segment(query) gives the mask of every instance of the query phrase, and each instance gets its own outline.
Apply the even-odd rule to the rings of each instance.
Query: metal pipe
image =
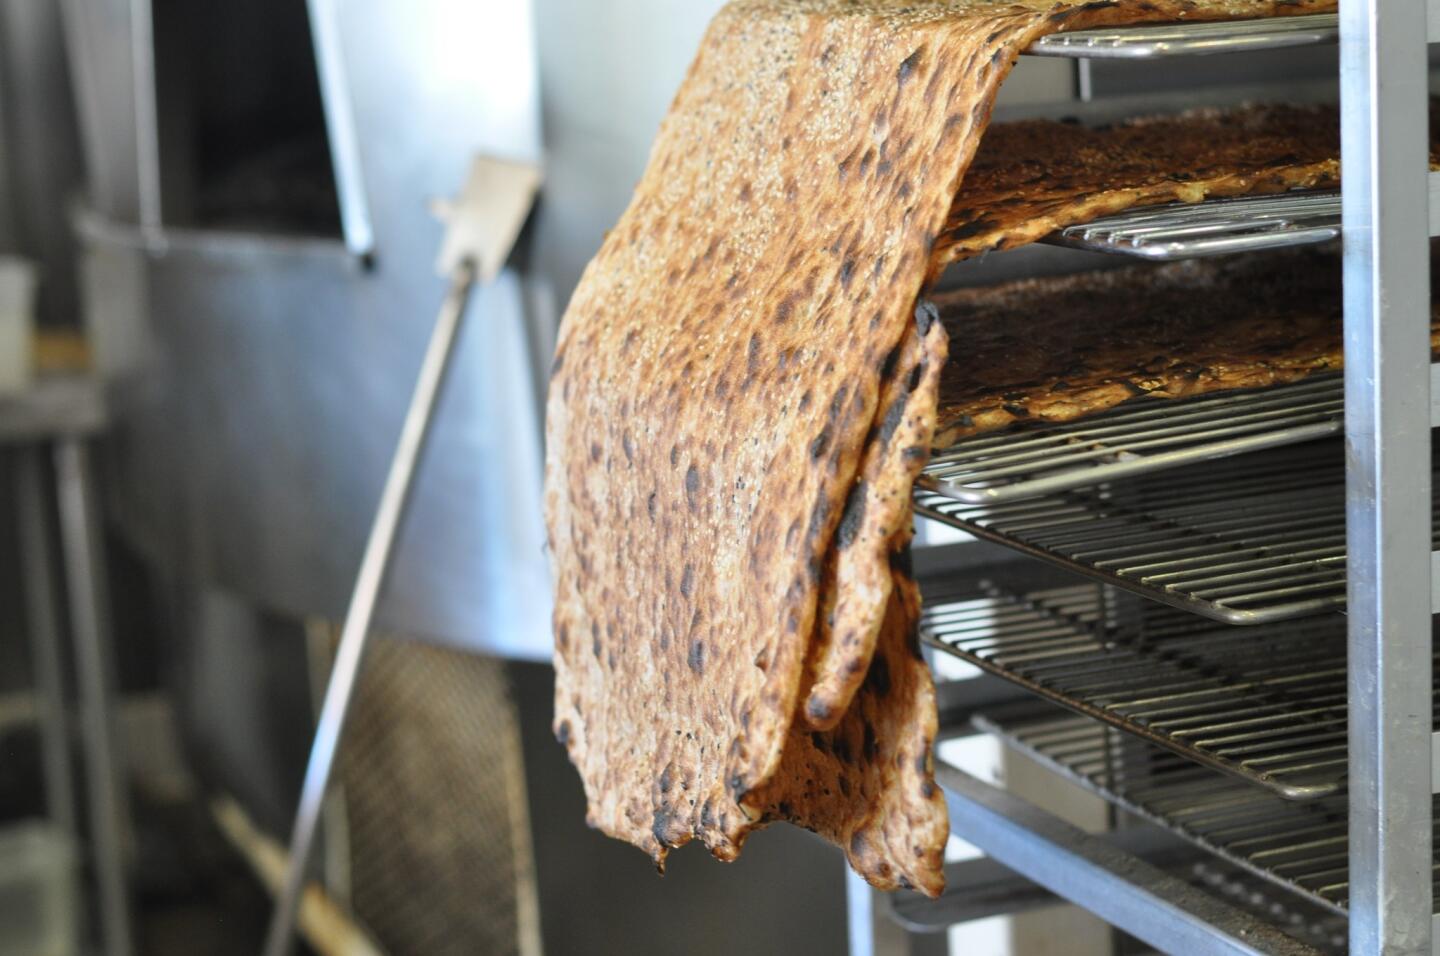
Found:
[[[163,226],[160,143],[154,46],[154,26],[151,0],[129,0],[134,118],[135,122],[139,223],[147,238],[153,241],[160,237]]]
[[[129,956],[132,950],[129,904],[125,875],[125,822],[128,818],[126,794],[116,749],[113,699],[114,674],[109,632],[109,605],[102,565],[103,553],[95,491],[87,447],[79,436],[59,438],[55,451],[60,518],[60,533],[66,573],[69,613],[74,647],[95,872],[99,899],[104,950],[107,956]]]
[[[330,777],[373,620],[391,562],[396,538],[411,497],[413,478],[433,422],[436,404],[452,357],[459,327],[477,271],[474,262],[467,260],[457,266],[423,358],[416,385],[378,505],[343,626],[333,669],[327,687],[307,767],[290,844],[287,874],[268,931],[264,949],[265,956],[285,956],[292,944],[298,907],[306,880],[306,871]]]
[[[18,527],[23,560],[26,620],[34,682],[41,702],[39,729],[41,738],[47,818],[71,837],[76,835],[75,807],[69,746],[69,717],[65,703],[59,624],[56,618],[56,590],[50,532],[46,518],[49,508],[44,489],[43,463],[39,448],[27,445],[16,452]]]
[[[1432,725],[1431,614],[1430,610],[1431,472],[1429,425],[1428,111],[1426,0],[1340,0],[1341,113],[1343,184],[1347,497],[1350,823],[1350,952],[1428,956],[1432,948],[1432,826],[1430,744]]]

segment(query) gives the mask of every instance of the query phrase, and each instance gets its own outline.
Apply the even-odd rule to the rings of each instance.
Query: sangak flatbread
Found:
[[[933,305],[923,301],[916,311],[916,323],[884,361],[881,370],[881,396],[874,426],[864,439],[865,457],[848,495],[820,583],[820,611],[809,656],[811,664],[806,675],[807,696],[802,708],[804,724],[814,730],[829,730],[839,722],[866,673],[872,644],[886,610],[894,576],[892,565],[877,558],[908,549],[912,530],[911,491],[932,447],[939,382],[947,351],[946,335]]]
[[[1059,229],[1135,207],[1310,188],[1333,188],[1339,185],[1339,114],[1333,105],[1260,104],[1228,109],[1204,108],[1168,116],[1143,117],[1095,127],[1053,119],[996,124],[986,132],[936,246],[937,264],[1031,243]],[[1432,141],[1431,166],[1440,165],[1440,150]],[[1438,130],[1436,104],[1431,101],[1432,130]]]
[[[901,878],[930,893],[939,892],[939,846],[944,841],[944,804],[935,796],[926,765],[896,763],[929,736],[934,708],[927,702],[928,676],[896,667],[890,650],[874,657],[882,619],[886,636],[913,630],[911,591],[902,575],[884,597],[889,614],[855,600],[831,631],[856,640],[816,642],[817,606],[837,531],[863,461],[886,461],[882,468],[916,468],[919,458],[872,448],[882,442],[882,375],[891,352],[908,338],[943,341],[914,320],[931,253],[1002,80],[1017,55],[1040,34],[1084,26],[1176,18],[1232,18],[1334,9],[1329,0],[1127,0],[1084,4],[936,0],[739,0],[717,14],[653,147],[650,164],[627,210],[588,267],[563,319],[547,408],[546,508],[556,587],[556,732],[577,765],[589,800],[588,821],[664,860],[667,850],[697,837],[720,859],[733,859],[749,831],[775,817],[808,824],[835,840],[849,834],[851,863],[877,886],[897,885]],[[859,725],[861,747],[843,751],[851,790],[864,797],[844,802],[806,788],[811,756],[793,744],[806,675],[889,669],[891,692],[837,698],[820,723],[848,742]],[[897,560],[889,520],[849,546],[848,574],[869,580]],[[924,435],[934,423],[934,399],[911,396],[906,432]],[[895,481],[869,481],[856,507],[886,513]],[[878,745],[865,748],[864,729],[845,712],[856,706]],[[812,659],[812,648],[844,658],[843,667]]]
[[[1341,262],[1338,248],[1312,248],[1278,253],[1140,266],[1069,276],[1025,280],[941,294],[934,297],[955,347],[942,375],[935,447],[1018,423],[1070,421],[1140,397],[1180,398],[1223,390],[1270,387],[1343,367]],[[1440,311],[1432,311],[1432,347],[1440,348]]]
[[[1339,119],[1334,106],[1264,105],[1230,110],[1200,109],[1173,116],[1136,119],[1097,128],[1050,120],[997,124],[987,131],[937,245],[945,261],[1030,243],[1064,226],[1088,221],[1133,207],[1176,201],[1197,202],[1208,197],[1280,192],[1293,188],[1336,187],[1339,181]]]
[[[934,689],[928,666],[919,652],[916,629],[920,606],[919,589],[908,574],[908,550],[896,551],[896,583],[888,601],[870,669],[839,725],[827,732],[809,731],[796,722],[790,730],[778,771],[751,796],[768,817],[808,827],[843,848],[852,866],[880,889],[914,888],[933,896],[943,891],[943,853],[949,831],[942,798],[934,782],[931,749],[938,725]]]

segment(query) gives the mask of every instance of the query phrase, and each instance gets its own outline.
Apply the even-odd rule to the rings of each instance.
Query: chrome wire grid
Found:
[[[1054,34],[1039,39],[1026,51],[1029,55],[1103,59],[1152,59],[1169,56],[1215,54],[1275,49],[1307,45],[1337,43],[1339,37],[1338,14],[1319,14],[1243,21],[1206,22],[1098,29]]]
[[[964,585],[950,578],[921,583],[926,602],[920,626],[926,642],[1045,698],[1217,770],[1240,777],[1292,800],[1316,799],[1340,791],[1346,771],[1347,742],[1345,621],[1339,614],[1245,630],[1217,624],[1089,583],[1020,593],[986,580]]]
[[[919,486],[969,504],[1011,501],[1273,447],[1295,444],[1339,434],[1343,427],[1343,374],[1331,373],[1272,389],[1223,392],[1189,399],[1138,398],[1114,410],[1077,421],[1023,428],[964,439],[933,455]]]
[[[1341,913],[1348,902],[1348,799],[1342,794],[1315,801],[1294,802],[1210,770],[1090,720],[1059,713],[1043,704],[1044,711],[1029,708],[990,712],[975,719],[976,726],[1127,811],[1171,830],[1230,862],[1332,910]]]
[[[1199,615],[1233,624],[1269,623],[1338,609],[1345,601],[1344,461],[1341,442],[1323,441],[1212,462],[1177,472],[1124,480],[1089,489],[1067,491],[1009,503],[969,505],[921,489],[916,495],[916,512],[1054,564]]]
[[[1128,255],[1155,261],[1165,261],[1252,252],[1323,242],[1339,238],[1341,231],[1341,203],[1339,191],[1299,191],[1279,194],[1216,199],[1193,203],[1173,203],[1146,208],[1067,227],[1043,239],[1047,243],[1100,252]]]
[[[339,756],[336,827],[326,837],[339,842],[348,866],[340,895],[389,956],[468,956],[479,952],[499,956],[537,956],[541,952],[533,857],[517,711],[503,662],[473,653],[376,634],[367,655]]]

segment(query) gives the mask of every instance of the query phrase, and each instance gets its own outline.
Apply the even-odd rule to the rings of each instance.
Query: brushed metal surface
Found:
[[[534,160],[540,153],[539,111],[529,4],[477,5],[460,0],[354,0],[339,6],[334,30],[350,68],[348,93],[374,239],[374,258],[362,262],[335,240],[195,231],[142,232],[123,217],[82,216],[88,319],[102,347],[101,361],[113,387],[117,426],[110,448],[112,507],[128,537],[149,556],[278,611],[340,617],[443,285],[431,268],[442,231],[426,204],[459,188],[474,151]],[[401,540],[378,624],[458,646],[539,659],[549,655],[549,584],[540,511],[540,423],[534,354],[522,280],[509,270],[475,296],[429,452],[417,476],[415,506]],[[123,35],[100,31],[86,42],[125,43]],[[104,114],[103,104],[91,103],[85,115]]]

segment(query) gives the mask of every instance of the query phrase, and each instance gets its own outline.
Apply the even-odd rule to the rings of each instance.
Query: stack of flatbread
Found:
[[[1043,33],[1107,24],[1268,16],[1334,10],[1334,0],[1112,0],[1083,4],[973,0],[739,0],[717,14],[666,119],[634,199],[586,271],[565,315],[553,366],[547,414],[546,509],[556,582],[556,732],[582,775],[592,825],[647,850],[661,866],[668,850],[698,837],[719,859],[734,859],[750,831],[778,819],[808,827],[844,848],[851,864],[875,886],[940,892],[947,817],[930,769],[936,714],[931,678],[916,648],[917,590],[908,570],[911,486],[931,447],[948,337],[923,293],[946,260],[1033,239],[1058,225],[1130,204],[1334,181],[1335,149],[1298,152],[1281,132],[1253,151],[1254,130],[1204,165],[1159,148],[1172,169],[1141,165],[1112,176],[1097,152],[1068,185],[1038,173],[1061,152],[1023,169],[1001,153],[978,171],[991,193],[971,195],[967,176],[999,85],[1021,51]]]

